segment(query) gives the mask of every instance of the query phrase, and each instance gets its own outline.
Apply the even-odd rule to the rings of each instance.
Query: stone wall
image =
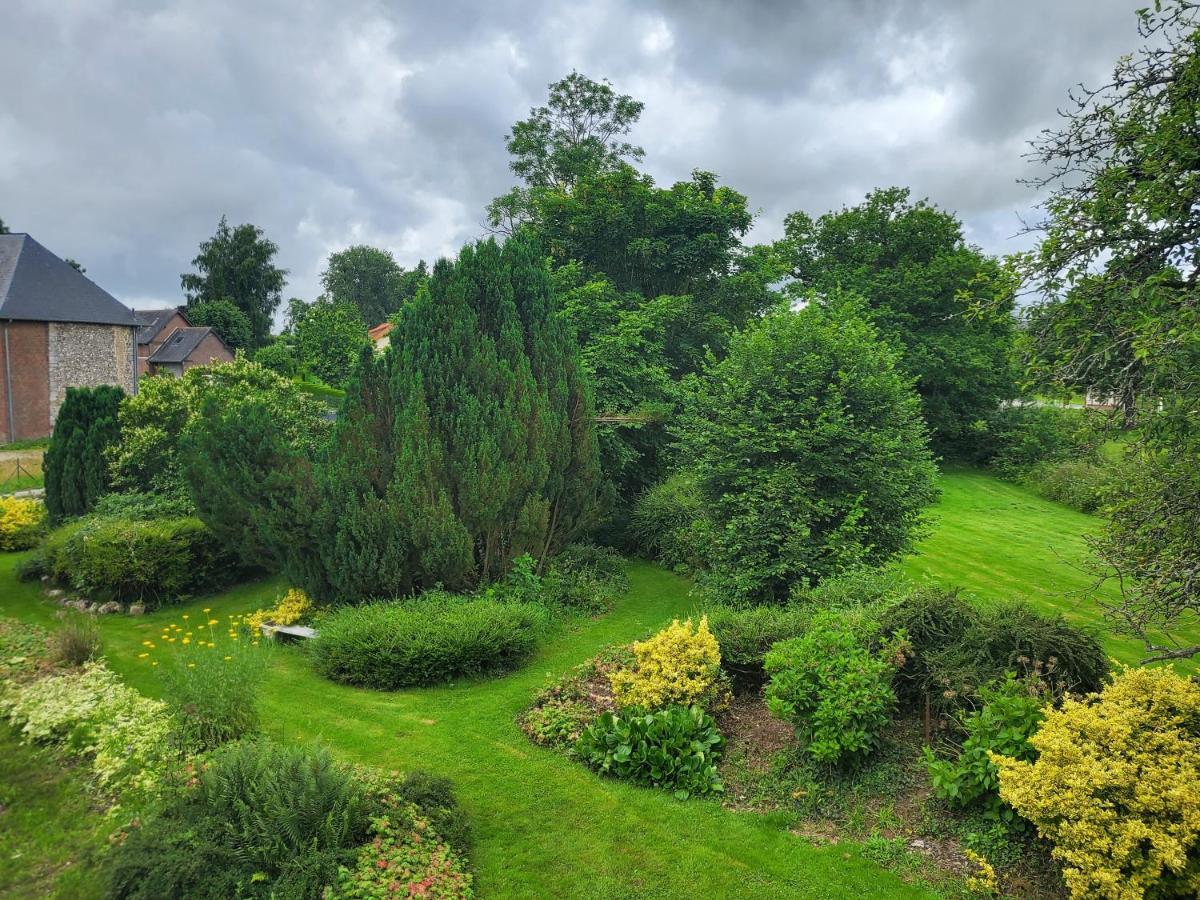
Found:
[[[91,387],[108,384],[116,385],[133,394],[135,388],[135,357],[134,352],[135,328],[120,326],[51,322],[48,340],[50,419],[54,420],[64,400],[67,387]]]

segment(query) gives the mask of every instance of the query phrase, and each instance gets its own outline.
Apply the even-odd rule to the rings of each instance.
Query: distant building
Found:
[[[149,374],[149,358],[177,328],[190,327],[190,323],[181,309],[173,308],[134,310],[134,314],[141,325],[137,334],[138,350],[138,369],[139,375]]]
[[[7,442],[48,437],[68,387],[88,387],[109,384],[119,386],[129,393],[136,391],[138,370],[136,332],[139,325],[133,311],[25,233],[0,234],[0,438]]]
[[[177,308],[134,311],[141,325],[137,336],[139,375],[164,374],[180,377],[187,369],[216,362],[228,362],[234,360],[234,354],[216,331],[209,327],[198,327],[190,325],[185,312]]]
[[[386,322],[369,329],[368,335],[377,353],[386,349],[390,344],[390,333],[394,325],[390,322]]]

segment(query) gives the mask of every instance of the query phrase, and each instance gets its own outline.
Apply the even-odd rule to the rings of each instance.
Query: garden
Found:
[[[508,138],[519,185],[487,209],[499,234],[409,273],[362,247],[331,256],[320,301],[292,306],[283,336],[267,335],[284,283],[271,245],[254,227],[221,225],[182,280],[191,304],[239,336],[235,360],[142,379],[133,395],[109,386],[68,388],[40,469],[45,496],[0,495],[0,894],[76,897],[940,897],[1151,898],[1200,896],[1200,596],[1197,592],[1195,305],[1182,245],[1161,245],[1156,267],[1129,245],[1179,234],[1129,225],[1170,209],[1109,171],[1053,195],[1040,249],[1003,261],[970,246],[955,215],[892,187],[819,217],[793,212],[776,242],[748,246],[748,200],[703,171],[666,189],[632,167],[642,151],[624,142],[643,105],[573,72]],[[1051,159],[1092,151],[1104,138],[1147,156],[1176,190],[1161,147],[1195,149],[1179,119],[1200,64],[1189,6],[1138,14],[1173,52],[1118,62],[1116,98],[1099,113],[1083,102],[1065,133],[1036,146]],[[1101,391],[1110,409],[1062,408],[1039,398]],[[572,115],[608,121],[611,140],[579,139]],[[362,340],[367,315],[391,322],[386,350]],[[253,297],[227,278],[259,266]]]

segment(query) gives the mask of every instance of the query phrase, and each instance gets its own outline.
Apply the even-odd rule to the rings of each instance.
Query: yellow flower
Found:
[[[189,617],[189,615],[187,614],[183,614],[182,617],[183,620],[187,620]]]
[[[138,654],[138,658],[142,658],[143,659],[148,657],[150,653],[144,652]]]
[[[224,658],[225,661],[230,661],[232,658],[232,656],[228,655],[224,656]]]
[[[215,625],[219,623],[217,619],[210,619],[207,624],[211,626],[211,625]]]
[[[151,665],[153,666],[157,666],[158,664],[158,662],[154,660],[151,660]]]
[[[204,608],[203,611],[206,614],[211,612],[211,608]]]
[[[188,664],[187,662],[187,667],[192,668],[194,668],[196,663],[190,662]]]
[[[183,644],[190,644],[190,638],[185,637],[182,641]]]

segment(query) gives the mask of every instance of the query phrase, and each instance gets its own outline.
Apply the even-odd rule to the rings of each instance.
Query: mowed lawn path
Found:
[[[815,847],[788,832],[788,816],[730,812],[711,801],[676,801],[667,794],[602,779],[562,757],[529,744],[515,719],[542,685],[608,643],[635,639],[695,608],[688,581],[647,563],[630,563],[630,590],[610,615],[579,624],[549,640],[531,664],[509,677],[386,694],[343,687],[314,676],[299,649],[278,649],[263,701],[267,731],[287,741],[322,740],[345,760],[404,770],[423,768],[453,778],[476,829],[477,884],[481,897],[932,897],[863,858],[855,845]],[[943,497],[934,511],[935,524],[916,555],[902,565],[911,576],[961,585],[982,601],[1024,596],[1042,607],[1060,609],[1077,622],[1099,622],[1097,606],[1081,594],[1092,579],[1077,568],[1086,551],[1081,536],[1098,521],[978,472],[952,471],[942,476]],[[101,620],[105,652],[113,668],[146,693],[156,693],[154,673],[137,655],[144,639],[157,637],[162,623],[210,606],[218,618],[271,604],[285,586],[273,578],[141,618],[114,617]],[[40,586],[21,584],[11,576],[15,555],[0,553],[0,613],[52,626],[56,609],[41,598]],[[1105,642],[1114,656],[1137,658],[1137,643],[1118,639]]]

